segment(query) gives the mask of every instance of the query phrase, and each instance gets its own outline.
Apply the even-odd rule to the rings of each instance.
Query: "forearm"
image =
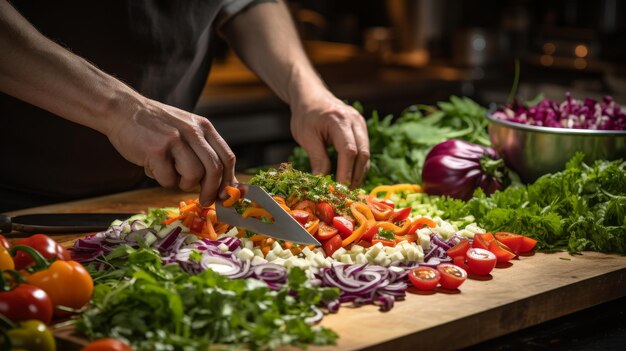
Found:
[[[246,64],[284,101],[293,106],[302,100],[328,93],[326,89],[310,63],[304,51],[289,13],[284,3],[279,0],[275,2],[262,3],[251,8],[236,16],[222,28],[222,32],[230,44]]]
[[[108,121],[119,109],[128,107],[140,99],[139,95],[123,83],[98,69],[87,61],[65,49],[42,35],[5,0],[0,0],[0,51],[4,53],[0,56],[0,91],[65,118],[107,134]]]

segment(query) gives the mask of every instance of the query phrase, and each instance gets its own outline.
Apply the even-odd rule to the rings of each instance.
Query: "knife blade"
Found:
[[[44,233],[48,234],[63,233],[92,232],[106,230],[115,219],[124,220],[134,215],[134,213],[52,213],[50,214],[34,214],[20,215],[13,217],[0,214],[0,232],[5,233],[9,233],[15,231],[26,233]]]
[[[279,205],[265,190],[258,186],[245,184],[236,185],[243,190],[242,195],[246,198],[256,203],[270,213],[274,219],[274,223],[267,223],[255,218],[244,218],[238,213],[234,207],[224,207],[221,201],[216,201],[216,212],[218,220],[233,226],[244,228],[259,234],[266,235],[278,239],[301,244],[321,246],[320,242],[315,238],[296,220]]]

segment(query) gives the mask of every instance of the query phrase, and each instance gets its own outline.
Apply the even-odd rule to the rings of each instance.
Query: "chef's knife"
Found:
[[[0,232],[5,233],[9,233],[15,231],[26,233],[65,233],[90,232],[106,230],[114,220],[118,219],[123,220],[135,215],[132,213],[57,213],[55,214],[30,214],[11,217],[0,214]]]
[[[220,201],[216,201],[216,211],[218,220],[233,226],[244,228],[256,233],[265,235],[282,240],[288,241],[301,244],[321,246],[321,244],[296,220],[279,205],[265,190],[258,186],[243,184],[239,184],[238,187],[243,190],[242,193],[244,197],[254,202],[271,214],[274,220],[274,223],[267,223],[255,218],[244,218],[238,213],[234,207],[224,207]]]

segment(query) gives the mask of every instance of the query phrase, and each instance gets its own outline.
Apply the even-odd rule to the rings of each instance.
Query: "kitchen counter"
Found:
[[[460,291],[424,293],[409,289],[406,300],[397,302],[392,310],[385,313],[379,312],[377,306],[365,306],[357,308],[342,307],[339,313],[325,317],[321,324],[335,330],[341,336],[336,347],[312,347],[311,350],[328,350],[332,349],[349,350],[365,349],[372,350],[413,350],[456,349],[473,345],[563,316],[626,296],[626,256],[585,252],[580,255],[571,256],[566,253],[545,254],[540,253],[515,260],[511,266],[496,269],[491,275],[481,280],[470,279],[462,286]],[[152,207],[171,206],[181,200],[191,198],[198,195],[159,188],[154,188],[14,212],[13,215],[40,212],[137,212]],[[77,350],[86,341],[72,332],[71,328],[63,327],[56,330],[62,350]],[[69,245],[81,235],[60,235],[54,237],[65,245]]]

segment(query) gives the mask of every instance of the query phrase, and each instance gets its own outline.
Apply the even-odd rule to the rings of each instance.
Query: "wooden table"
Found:
[[[321,324],[335,330],[340,336],[337,347],[315,347],[310,350],[354,350],[358,349],[379,350],[423,350],[456,349],[471,345],[625,296],[626,292],[626,256],[585,252],[581,255],[572,256],[566,253],[547,254],[539,253],[513,261],[510,267],[496,269],[489,278],[482,281],[469,280],[464,283],[459,293],[445,293],[440,291],[428,294],[410,290],[405,301],[398,301],[391,311],[382,314],[374,305],[356,308],[342,307],[339,313],[325,317]],[[10,214],[66,212],[137,212],[152,207],[174,206],[181,200],[192,198],[195,194],[155,188],[130,192],[109,196],[18,211]],[[69,336],[66,329],[60,329],[58,335],[60,341],[65,342],[63,350],[70,350],[70,344],[81,343],[81,339]],[[57,235],[56,240],[69,246],[79,235]]]

